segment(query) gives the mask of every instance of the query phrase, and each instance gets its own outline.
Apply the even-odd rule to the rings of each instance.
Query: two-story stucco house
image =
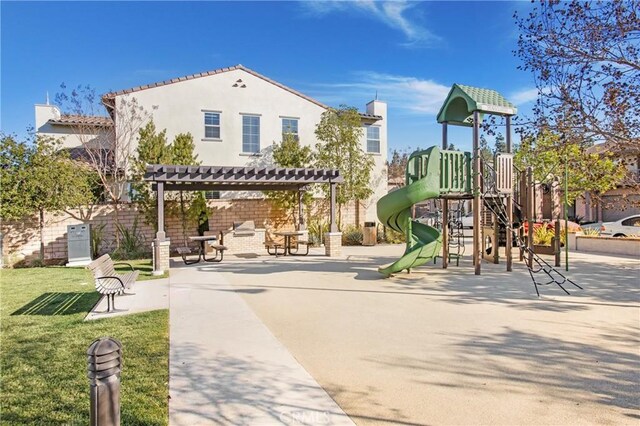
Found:
[[[273,143],[279,143],[284,133],[294,133],[303,145],[316,146],[315,128],[323,113],[329,106],[240,65],[219,69],[105,94],[101,100],[116,123],[119,106],[133,97],[152,117],[157,129],[166,129],[167,138],[170,143],[177,134],[189,132],[193,136],[198,157],[203,165],[230,166],[243,166],[263,164]],[[386,193],[387,123],[387,107],[385,103],[375,100],[368,103],[361,115],[363,128],[362,149],[374,157],[375,164],[371,184],[374,194],[370,199],[362,203],[362,220],[375,220],[375,202]],[[83,138],[73,133],[73,124],[79,117],[61,115],[57,107],[50,105],[36,105],[36,128],[39,133],[63,138],[65,148],[79,147],[84,139],[98,139],[108,124],[103,117],[83,125]],[[231,193],[222,195],[228,197],[239,196]]]

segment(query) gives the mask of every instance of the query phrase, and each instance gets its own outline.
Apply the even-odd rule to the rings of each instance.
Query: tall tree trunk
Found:
[[[120,244],[119,215],[119,200],[114,200],[114,221],[115,231],[114,229],[115,237],[115,250],[118,250],[120,248]]]
[[[39,257],[41,262],[44,263],[44,252],[45,248],[44,239],[44,209],[40,208],[42,209],[39,209],[39,221],[40,243],[40,250]]]

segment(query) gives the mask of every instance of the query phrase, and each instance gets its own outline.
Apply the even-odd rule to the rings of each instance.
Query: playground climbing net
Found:
[[[583,288],[564,275],[540,256],[534,252],[518,234],[513,228],[513,224],[509,223],[507,210],[502,199],[492,203],[486,202],[487,198],[493,197],[497,192],[495,179],[486,179],[485,183],[483,196],[484,206],[494,214],[498,222],[505,227],[505,235],[510,232],[521,251],[526,254],[525,258],[525,262],[534,285],[537,295],[540,296],[539,290],[539,286],[555,284],[563,290],[567,295],[571,295],[564,285],[568,283],[582,290]],[[495,175],[495,169],[487,162],[485,165],[489,174]],[[533,229],[529,229],[530,238],[533,238]]]

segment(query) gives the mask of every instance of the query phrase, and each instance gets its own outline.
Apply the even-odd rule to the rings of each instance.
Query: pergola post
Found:
[[[342,233],[338,229],[336,219],[336,182],[330,182],[330,223],[329,232],[325,234],[324,238],[325,250],[325,254],[330,257],[337,257],[341,256],[342,238]]]
[[[157,213],[158,225],[155,239],[152,244],[153,260],[153,275],[162,275],[169,270],[170,262],[170,241],[166,237],[164,226],[164,182],[160,181],[156,185],[157,199]]]
[[[157,226],[156,239],[159,241],[163,241],[166,236],[164,229],[164,182],[157,182],[157,221],[158,219]]]
[[[474,111],[473,114],[473,260],[475,268],[475,274],[480,276],[481,270],[481,263],[482,257],[480,256],[481,248],[481,234],[480,225],[481,205],[480,182],[480,162],[479,139],[480,126],[479,119],[479,115],[478,111]]]
[[[338,230],[336,219],[336,183],[332,182],[330,184],[330,232],[334,233],[339,231]]]

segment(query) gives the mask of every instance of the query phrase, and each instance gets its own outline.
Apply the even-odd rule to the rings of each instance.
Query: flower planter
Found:
[[[582,252],[595,252],[611,254],[625,255],[639,257],[640,255],[640,238],[622,238],[612,237],[594,236],[576,235],[576,250]]]

